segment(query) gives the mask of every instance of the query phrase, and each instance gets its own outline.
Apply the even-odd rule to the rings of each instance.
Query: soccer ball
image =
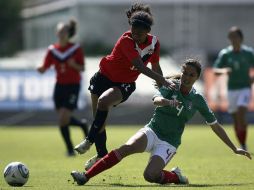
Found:
[[[4,172],[4,177],[6,182],[11,186],[22,186],[28,181],[29,175],[29,171],[27,167],[27,166],[20,162],[11,162],[5,167]]]

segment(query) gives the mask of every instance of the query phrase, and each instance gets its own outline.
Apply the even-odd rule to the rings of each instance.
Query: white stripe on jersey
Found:
[[[55,56],[62,61],[63,61],[77,50],[80,46],[79,44],[76,44],[74,45],[70,48],[63,52],[61,52],[57,49],[53,46],[55,45],[51,45],[50,44],[49,49],[54,55]]]
[[[155,46],[157,42],[157,40],[156,36],[153,36],[152,41],[152,43],[148,46],[142,50],[142,48],[141,50],[136,42],[136,46],[135,48],[138,52],[142,59],[145,55],[149,54],[150,55],[154,52]]]

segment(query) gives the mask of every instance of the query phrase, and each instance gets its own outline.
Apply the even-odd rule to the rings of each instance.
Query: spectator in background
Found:
[[[71,141],[69,129],[70,125],[80,126],[85,136],[88,134],[88,129],[87,125],[86,120],[81,121],[73,116],[73,110],[77,107],[77,103],[80,89],[81,74],[80,73],[84,71],[84,55],[81,48],[79,44],[71,43],[70,40],[76,33],[76,20],[71,20],[67,23],[61,22],[57,24],[56,30],[56,34],[59,41],[49,46],[42,66],[38,67],[38,72],[43,73],[52,66],[54,66],[56,73],[56,82],[53,96],[55,107],[57,111],[58,115],[58,124],[63,138],[67,148],[67,156],[74,156],[75,154],[73,149],[73,145]]]
[[[248,110],[248,105],[250,101],[251,95],[251,85],[253,82],[253,78],[250,77],[250,69],[254,67],[254,58],[253,49],[242,44],[244,39],[243,34],[240,28],[234,26],[230,28],[228,34],[228,38],[231,43],[231,45],[221,50],[214,64],[214,72],[218,75],[223,74],[227,74],[229,78],[228,83],[228,98],[229,104],[228,111],[232,116],[234,124],[234,129],[239,142],[242,148],[246,150],[248,148],[246,147],[247,129],[248,123],[246,119],[246,114]]]
[[[123,145],[119,148],[112,151],[101,159],[91,168],[87,172],[83,173],[72,171],[71,174],[75,182],[79,185],[84,185],[91,178],[119,163],[122,159],[132,154],[145,152],[146,151],[152,153],[144,172],[144,178],[149,182],[163,184],[171,183],[180,184],[188,184],[188,178],[183,175],[178,167],[174,168],[170,171],[163,170],[165,167],[176,153],[176,150],[181,143],[181,139],[186,123],[192,118],[196,111],[199,111],[208,125],[210,125],[213,132],[236,154],[243,155],[251,159],[250,154],[246,151],[235,147],[221,126],[217,121],[213,113],[209,108],[203,96],[196,91],[193,87],[193,85],[198,79],[201,73],[201,65],[196,59],[187,59],[183,65],[181,74],[173,77],[173,81],[177,87],[177,90],[168,89],[164,87],[159,88],[158,92],[153,98],[153,103],[157,106],[155,110],[152,118],[148,124],[134,135]]]
[[[141,4],[134,4],[127,12],[128,21],[131,27],[130,31],[125,32],[117,41],[110,55],[103,58],[100,63],[100,69],[91,79],[89,88],[91,96],[94,118],[92,125],[87,138],[75,147],[76,151],[81,154],[85,153],[94,142],[98,153],[85,164],[85,168],[88,169],[98,160],[108,153],[106,146],[106,136],[105,123],[109,110],[114,106],[126,101],[135,90],[135,81],[141,73],[156,81],[160,85],[164,85],[167,87],[173,87],[173,84],[162,76],[162,72],[159,63],[160,44],[158,38],[150,33],[153,22],[153,18],[149,6]],[[146,66],[150,61],[152,68],[150,69]]]

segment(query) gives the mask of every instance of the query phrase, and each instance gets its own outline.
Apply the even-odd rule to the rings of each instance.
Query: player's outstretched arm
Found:
[[[243,155],[249,158],[250,159],[252,159],[250,153],[242,149],[238,148],[235,147],[235,146],[229,138],[225,131],[219,123],[218,122],[212,125],[211,126],[212,129],[219,138],[236,154]]]
[[[139,72],[145,75],[150,78],[155,80],[156,82],[161,84],[171,89],[174,89],[175,88],[175,84],[171,81],[170,80],[166,80],[163,76],[156,72],[155,72],[144,65],[144,64],[141,58],[139,57],[137,58],[133,60],[132,59],[132,63]]]
[[[152,64],[152,69],[151,67],[152,71],[153,71],[161,75],[162,77],[163,75],[163,73],[159,63],[158,61],[156,64]],[[155,81],[157,86],[158,86],[159,89],[162,85],[162,84],[157,81]]]

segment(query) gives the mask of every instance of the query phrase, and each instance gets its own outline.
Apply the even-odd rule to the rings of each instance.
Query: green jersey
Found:
[[[252,48],[242,45],[241,48],[240,52],[234,52],[232,46],[228,46],[228,47],[220,51],[218,57],[215,62],[214,67],[217,68],[227,68],[225,67],[231,68],[232,71],[229,75],[228,85],[228,89],[232,90],[246,88],[246,87],[250,88],[251,84],[251,82],[249,72],[251,67],[254,67],[254,56]]]
[[[160,96],[170,100],[175,99],[182,103],[176,107],[166,106],[157,106],[154,112],[154,114],[148,125],[156,134],[158,137],[160,139],[167,142],[177,148],[181,143],[181,137],[185,127],[185,123],[189,121],[192,118],[196,111],[199,111],[209,125],[216,123],[217,121],[213,113],[209,108],[204,98],[201,94],[197,93],[193,87],[191,91],[188,95],[184,95],[178,90],[174,90],[168,89],[162,86],[158,91],[158,93],[153,97]],[[180,81],[176,79],[176,84],[180,87]]]

